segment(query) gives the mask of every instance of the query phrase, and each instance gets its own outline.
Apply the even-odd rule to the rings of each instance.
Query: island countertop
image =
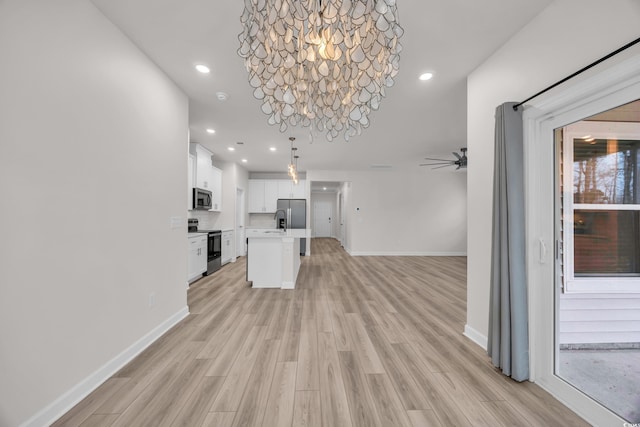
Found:
[[[281,229],[275,229],[246,229],[246,237],[249,238],[311,238],[311,229],[288,229],[285,231]]]

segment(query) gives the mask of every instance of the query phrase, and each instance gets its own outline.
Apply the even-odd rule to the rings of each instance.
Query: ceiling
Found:
[[[190,140],[204,145],[222,160],[240,163],[244,157],[248,161],[242,164],[250,171],[284,171],[290,156],[290,136],[295,136],[299,155],[298,170],[364,170],[375,164],[391,165],[393,169],[417,168],[422,158],[431,154],[455,151],[466,145],[466,76],[552,1],[550,0],[487,0],[480,2],[464,0],[397,0],[399,19],[405,32],[401,40],[403,48],[396,84],[388,90],[379,110],[370,115],[371,126],[346,143],[340,138],[329,143],[322,135],[310,140],[308,129],[290,129],[282,135],[276,127],[267,125],[267,116],[260,111],[260,101],[253,98],[242,59],[236,54],[239,44],[237,36],[241,31],[240,17],[245,2],[236,0],[93,0],[94,4],[169,76],[189,97],[189,118]],[[206,64],[212,71],[202,75],[194,69],[195,64]],[[428,81],[418,81],[418,76],[426,71],[434,72],[434,78]],[[217,91],[228,93],[228,99],[222,103],[216,96]],[[215,134],[207,134],[206,128],[215,128]],[[268,147],[276,147],[277,151],[271,152]],[[231,145],[236,151],[227,151]]]
[[[337,193],[342,185],[342,182],[334,182],[316,181],[311,182],[311,192],[318,192]]]

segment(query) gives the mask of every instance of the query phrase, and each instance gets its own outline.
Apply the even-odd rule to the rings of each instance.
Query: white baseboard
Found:
[[[421,256],[430,257],[453,256],[467,256],[467,252],[427,252],[399,251],[389,252],[367,251],[348,251],[350,255],[355,256]]]
[[[183,309],[171,316],[111,360],[73,387],[21,425],[21,427],[40,427],[46,425],[50,425],[93,391],[170,329],[190,314],[187,305]]]
[[[474,329],[468,325],[465,325],[463,334],[468,338],[477,344],[485,350],[487,349],[488,338]]]

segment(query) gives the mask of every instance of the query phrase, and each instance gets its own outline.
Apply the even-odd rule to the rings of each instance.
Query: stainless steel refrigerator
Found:
[[[277,204],[277,209],[286,212],[286,229],[306,229],[306,199],[278,199]],[[306,239],[300,239],[300,254],[305,256],[306,250]],[[278,219],[278,227],[281,228],[283,224]]]

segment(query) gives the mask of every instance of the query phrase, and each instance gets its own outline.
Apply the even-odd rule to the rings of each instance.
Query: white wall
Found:
[[[93,374],[155,328],[186,314],[187,256],[185,210],[186,203],[188,104],[186,96],[87,0],[5,0],[0,3],[0,236],[0,426],[17,426],[32,418],[33,425],[47,425],[81,395],[68,396],[69,402],[58,399]],[[180,217],[180,228],[170,228],[170,217]],[[148,307],[150,293],[155,293],[155,306]]]
[[[355,255],[466,255],[466,177],[464,172],[437,171],[416,167],[403,170],[367,171],[307,171],[307,181],[348,181],[346,210],[348,250]]]
[[[480,342],[487,337],[491,241],[491,215],[494,143],[494,115],[496,107],[505,102],[522,100],[634,39],[638,36],[637,28],[640,21],[640,2],[631,0],[604,2],[596,0],[558,0],[550,5],[468,77],[467,123],[468,143],[470,163],[468,169],[468,244],[467,329]],[[621,56],[595,68],[592,73],[607,67],[625,56]],[[601,26],[602,31],[577,30],[585,25]]]

